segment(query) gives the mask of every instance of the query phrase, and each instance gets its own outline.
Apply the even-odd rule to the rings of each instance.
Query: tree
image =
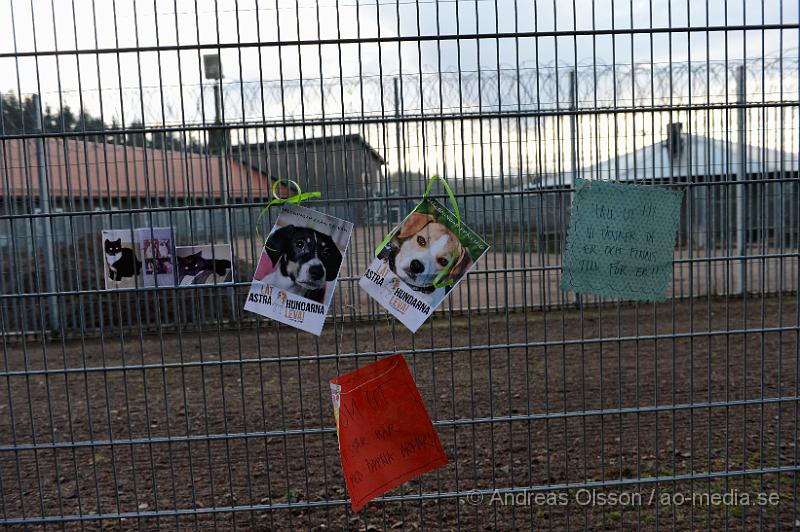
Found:
[[[113,118],[110,126],[104,123],[102,119],[93,116],[82,108],[76,117],[69,105],[59,105],[57,113],[50,104],[45,104],[42,110],[35,108],[32,96],[19,100],[13,92],[4,95],[0,93],[0,136],[33,133],[36,113],[42,113],[42,127],[45,132],[52,133],[78,132],[84,134],[75,138],[89,142],[108,143],[158,149],[183,150],[201,153],[205,151],[207,146],[190,134],[156,131],[147,135],[141,131],[126,132],[125,129],[134,130],[143,130],[145,125],[139,120],[135,120],[126,128]],[[108,130],[121,132],[107,134]]]
[[[130,146],[145,147],[147,144],[145,136],[143,132],[134,131],[126,134],[126,144]],[[130,123],[130,129],[143,129],[143,123],[136,120]]]

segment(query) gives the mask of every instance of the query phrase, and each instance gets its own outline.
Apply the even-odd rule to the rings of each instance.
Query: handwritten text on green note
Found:
[[[622,299],[647,300],[665,300],[668,282],[672,274],[672,262],[683,192],[652,186],[622,184],[600,181],[577,179],[571,210],[571,219],[564,253],[561,289]]]

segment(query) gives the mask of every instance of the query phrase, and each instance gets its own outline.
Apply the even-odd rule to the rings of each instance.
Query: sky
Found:
[[[0,80],[2,91],[22,89],[23,93],[93,92],[156,87],[199,86],[201,82],[201,55],[215,50],[198,50],[193,46],[244,43],[243,48],[225,48],[221,52],[226,80],[250,82],[382,75],[388,77],[401,73],[508,68],[518,65],[573,65],[650,63],[712,60],[737,59],[797,51],[798,30],[775,30],[743,32],[710,32],[615,35],[472,39],[375,44],[275,46],[285,42],[425,36],[512,33],[626,30],[630,28],[697,27],[798,23],[797,2],[770,0],[763,2],[686,1],[618,2],[598,0],[593,2],[454,1],[277,0],[272,2],[245,0],[217,2],[209,0],[142,1],[38,0],[33,1],[1,0],[0,11],[0,65],[6,74]],[[184,51],[112,53],[13,58],[8,55],[15,53],[128,48],[164,48],[187,45]]]
[[[220,52],[225,76],[226,120],[254,122],[268,118],[326,113],[356,116],[365,111],[392,113],[391,79],[401,75],[407,113],[456,105],[496,106],[500,97],[489,90],[469,93],[469,86],[459,91],[460,83],[487,77],[558,67],[563,74],[576,66],[589,77],[595,65],[662,65],[798,55],[798,3],[778,0],[752,1],[572,1],[472,0],[468,1],[310,0],[237,1],[183,0],[141,2],[132,0],[0,0],[0,92],[42,93],[44,103],[56,109],[64,103],[128,124],[143,117],[148,125],[195,123],[212,120],[213,104],[209,82],[202,77],[202,54]],[[784,30],[661,32],[624,33],[628,29],[755,26],[788,25]],[[440,72],[455,72],[444,76],[447,102],[438,99],[437,83],[427,83],[420,97],[418,76],[428,79]],[[390,41],[337,44],[336,39],[368,40],[380,37]],[[493,38],[496,33],[522,33],[522,37]],[[324,85],[325,98],[320,98],[320,79]],[[476,40],[474,33],[493,36]],[[574,34],[595,30],[597,35]],[[396,37],[413,39],[398,43]]]

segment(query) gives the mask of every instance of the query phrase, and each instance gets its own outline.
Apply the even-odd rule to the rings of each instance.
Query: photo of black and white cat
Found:
[[[134,243],[132,231],[128,230],[102,230],[102,237],[105,269],[104,267],[105,289],[129,288],[142,285],[142,263],[139,256],[139,246]]]
[[[178,268],[178,285],[209,285],[233,283],[233,267],[231,246],[227,244],[210,245],[177,247],[176,252]]]

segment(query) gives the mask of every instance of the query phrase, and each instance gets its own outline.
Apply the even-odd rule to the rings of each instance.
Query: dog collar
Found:
[[[427,294],[433,293],[437,288],[433,286],[425,287],[420,287],[406,282],[407,285],[415,291]]]

